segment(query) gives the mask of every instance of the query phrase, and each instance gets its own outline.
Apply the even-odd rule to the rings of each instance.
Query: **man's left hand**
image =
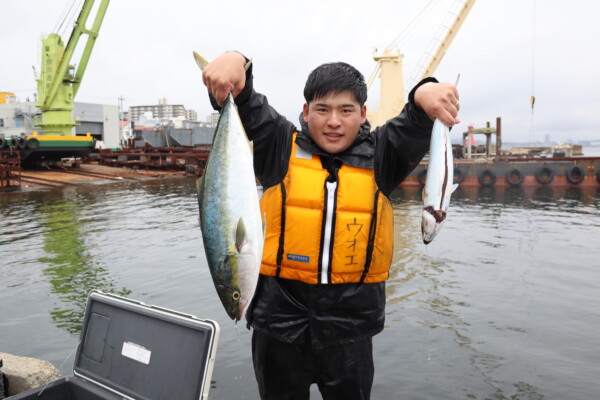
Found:
[[[433,120],[438,119],[447,126],[451,127],[461,121],[457,117],[460,108],[458,91],[455,85],[450,83],[440,83],[428,82],[417,88],[414,97],[415,104],[419,107]]]

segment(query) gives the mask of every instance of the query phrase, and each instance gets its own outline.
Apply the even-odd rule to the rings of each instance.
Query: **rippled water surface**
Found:
[[[598,352],[600,340],[600,190],[538,188],[525,191],[513,190],[459,190],[454,194],[445,227],[428,247],[420,241],[420,192],[398,189],[394,194],[396,226],[395,260],[387,287],[388,300],[385,331],[374,338],[376,373],[372,399],[595,399],[600,392]],[[250,356],[250,332],[241,324],[236,328],[220,305],[205,262],[199,228],[193,179],[179,178],[144,182],[72,187],[66,189],[0,193],[0,351],[45,359],[60,367],[63,374],[71,374],[73,359],[67,358],[77,344],[88,291],[98,289],[220,322],[221,332],[210,398],[219,399],[258,399]],[[321,398],[314,387],[313,398]]]

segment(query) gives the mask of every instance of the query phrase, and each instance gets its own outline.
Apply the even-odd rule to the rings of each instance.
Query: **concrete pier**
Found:
[[[59,370],[53,365],[47,361],[27,357],[23,357],[0,352],[0,357],[3,361],[3,365],[2,370],[8,379],[8,391],[7,395],[10,396],[44,385],[61,377]]]

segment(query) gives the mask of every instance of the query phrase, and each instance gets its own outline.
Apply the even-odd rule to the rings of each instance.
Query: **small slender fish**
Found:
[[[446,211],[449,205],[451,195],[458,186],[458,184],[453,184],[453,160],[452,147],[449,135],[449,128],[436,119],[433,126],[431,137],[429,161],[425,185],[423,191],[423,207],[421,227],[423,242],[428,245],[435,237],[441,229],[443,224],[446,219]]]
[[[257,283],[263,250],[264,238],[263,226],[253,165],[253,152],[234,103],[233,97],[230,93],[222,109],[213,140],[212,146],[203,176],[196,182],[200,216],[200,224],[206,257],[214,284],[219,297],[228,315],[237,322],[242,318],[253,297]],[[208,63],[194,52],[195,58],[201,68]]]

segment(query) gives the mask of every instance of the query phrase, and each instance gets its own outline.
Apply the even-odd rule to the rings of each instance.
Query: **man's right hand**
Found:
[[[239,53],[233,51],[224,53],[219,56],[207,65],[203,71],[203,81],[206,86],[219,105],[223,104],[230,92],[234,98],[242,91],[245,85],[246,75],[245,67],[246,61],[245,57]]]

